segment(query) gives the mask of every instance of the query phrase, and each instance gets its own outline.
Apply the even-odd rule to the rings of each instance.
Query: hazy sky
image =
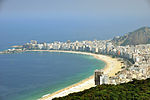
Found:
[[[1,38],[5,39],[10,36],[12,39],[16,40],[15,36],[18,36],[18,41],[22,41],[22,35],[25,39],[24,40],[36,39],[39,40],[41,39],[41,33],[44,39],[51,40],[62,40],[62,36],[64,41],[70,39],[75,40],[92,39],[96,38],[97,39],[107,39],[112,38],[117,35],[122,35],[128,32],[133,31],[138,28],[144,26],[150,26],[150,0],[0,0],[0,32]]]
[[[110,17],[132,17],[145,18],[149,18],[150,16],[150,0],[1,0],[1,7],[0,14],[1,18],[49,18],[67,18],[74,17],[78,18],[83,17],[96,18],[104,18],[109,16]]]

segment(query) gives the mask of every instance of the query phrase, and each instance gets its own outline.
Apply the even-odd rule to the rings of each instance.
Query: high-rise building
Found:
[[[95,70],[95,85],[100,85],[100,79],[102,78],[99,78],[103,76],[103,70],[102,69],[100,70]]]

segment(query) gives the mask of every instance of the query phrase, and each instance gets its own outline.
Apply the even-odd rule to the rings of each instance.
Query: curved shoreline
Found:
[[[54,50],[25,50],[28,51],[41,51],[56,52],[71,53],[78,54],[89,55],[95,57],[97,59],[102,61],[106,63],[105,67],[103,69],[105,74],[108,74],[108,76],[115,76],[115,72],[116,73],[121,70],[121,62],[116,59],[117,58],[112,58],[108,56],[97,54],[84,52],[72,51],[55,50]],[[56,97],[60,97],[65,96],[71,93],[82,91],[86,89],[88,89],[95,86],[94,79],[94,75],[91,76],[79,82],[65,88],[57,91],[51,94],[44,95],[44,96],[39,99],[40,100],[50,100]]]

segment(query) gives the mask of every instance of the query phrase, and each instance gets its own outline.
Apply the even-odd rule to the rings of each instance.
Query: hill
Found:
[[[150,42],[150,27],[144,27],[140,28],[132,32],[130,32],[127,34],[123,36],[119,37],[117,37],[113,38],[112,42],[117,45],[125,46],[126,45],[132,45],[145,44],[149,44]]]
[[[68,96],[57,98],[52,99],[55,100],[150,100],[150,79],[145,79],[147,80],[133,80],[132,82],[126,83],[115,85],[101,85],[85,90],[81,92],[69,94]]]

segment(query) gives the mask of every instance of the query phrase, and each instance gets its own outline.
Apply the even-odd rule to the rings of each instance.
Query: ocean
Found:
[[[36,100],[42,96],[46,94],[52,93],[56,91],[64,88],[80,81],[94,74],[94,70],[104,68],[105,64],[105,63],[99,60],[98,60],[92,56],[77,54],[64,53],[40,52],[23,52],[25,53],[10,54],[6,54],[0,55],[0,100]]]
[[[46,94],[53,93],[53,92],[64,88],[80,81],[94,74],[94,70],[102,68],[106,65],[104,62],[98,60],[91,56],[78,54],[61,53],[39,52],[24,52],[26,53],[10,54],[0,55],[0,100],[35,100]],[[27,19],[9,19],[11,20],[0,19],[0,51],[5,50],[9,48],[14,45],[22,45],[32,40],[36,40],[40,42],[66,41],[69,40],[74,41],[79,40],[93,40],[98,38],[99,39],[103,39],[108,38],[106,34],[104,38],[102,35],[98,35],[101,29],[95,23],[96,21],[91,23],[85,20],[79,21],[81,20],[73,20],[69,19],[65,20],[46,20],[48,19],[43,20],[37,19],[33,20]]]

